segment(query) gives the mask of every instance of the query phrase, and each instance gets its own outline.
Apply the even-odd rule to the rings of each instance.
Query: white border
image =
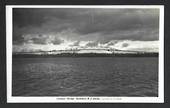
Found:
[[[164,103],[164,6],[162,5],[98,5],[96,6],[92,5],[88,6],[82,5],[7,5],[6,8],[6,41],[7,65],[7,102],[12,103],[59,103]],[[160,15],[159,26],[160,24],[159,31],[159,57],[159,62],[158,87],[158,97],[84,97],[80,96],[76,97],[70,97],[66,96],[60,97],[56,96],[50,97],[43,97],[45,96],[39,97],[24,97],[20,96],[18,97],[12,96],[12,8],[123,8],[133,8],[137,9],[146,8],[156,8],[160,9]],[[82,98],[86,99],[84,100],[80,99]],[[73,100],[69,99],[72,98],[73,98]]]

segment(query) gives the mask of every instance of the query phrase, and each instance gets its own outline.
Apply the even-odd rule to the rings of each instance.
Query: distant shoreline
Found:
[[[54,57],[158,57],[159,54],[157,53],[148,53],[132,54],[111,54],[99,53],[101,54],[95,53],[88,53],[84,54],[83,52],[83,54],[67,53],[63,53],[61,54],[40,54],[42,55],[38,54],[13,54],[12,57],[15,58],[39,58]]]

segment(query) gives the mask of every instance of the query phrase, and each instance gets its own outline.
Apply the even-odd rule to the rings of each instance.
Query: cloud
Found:
[[[79,46],[80,45],[80,41],[76,41],[71,45],[69,46]]]
[[[139,51],[155,52],[157,52],[159,51],[159,41],[136,41],[126,40],[122,40],[124,41],[120,41],[113,46],[110,47],[119,49],[123,50],[126,50]]]
[[[113,40],[121,40],[144,41],[157,41],[159,38],[159,9],[116,9],[88,8],[77,8],[79,9],[73,8],[14,8],[13,11],[13,44],[16,45],[30,44],[41,45],[61,45],[67,41],[70,41],[75,44],[71,47],[75,46],[82,45],[82,41],[87,42],[92,41],[92,43],[88,43],[86,47],[94,47],[100,45],[98,44],[106,45],[106,43],[114,46],[117,42]]]
[[[126,47],[130,44],[127,43],[124,43],[123,42],[122,47]]]
[[[51,44],[58,45],[63,43],[65,41],[59,38],[54,35],[43,35],[39,34],[41,35],[32,34],[30,35],[23,35],[21,39],[25,40],[24,41],[24,44],[29,44],[27,43],[34,44],[38,44],[42,45]]]
[[[66,41],[61,44],[56,45],[52,44],[42,44],[44,45],[29,43],[21,45],[14,45],[13,47],[13,51],[15,52],[28,51],[37,51],[41,50],[45,51],[58,50],[73,49],[71,48],[81,49],[85,49],[94,48],[98,49],[102,48],[110,49],[115,48],[120,50],[124,50],[139,51],[154,52],[158,52],[159,50],[159,41],[140,41],[124,40],[111,40],[110,42],[104,43],[99,43],[95,41],[82,41],[78,44],[74,46],[75,43],[78,43],[76,42],[72,42]],[[112,43],[114,44],[111,44]]]
[[[35,44],[48,44],[48,36],[42,35],[37,35],[33,37],[28,40],[29,41],[31,41]]]
[[[97,47],[98,45],[98,43],[96,42],[90,42],[86,44],[86,47]]]
[[[53,43],[55,45],[56,45],[60,44],[64,42],[64,40],[62,40],[56,38],[50,42]]]

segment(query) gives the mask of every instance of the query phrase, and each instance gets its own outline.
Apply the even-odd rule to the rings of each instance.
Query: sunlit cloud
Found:
[[[14,45],[13,49],[15,52],[19,52],[24,51],[24,52],[35,51],[44,51],[61,50],[78,49],[113,49],[126,50],[137,51],[154,52],[158,52],[159,48],[159,41],[141,41],[123,40],[111,40],[111,41],[106,43],[102,43],[94,41],[95,42],[91,41],[69,41],[65,40],[63,43],[59,44],[47,44],[41,45],[39,44],[29,43],[21,45]]]

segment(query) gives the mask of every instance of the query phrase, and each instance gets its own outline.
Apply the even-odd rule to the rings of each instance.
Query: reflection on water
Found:
[[[154,57],[121,57],[100,57],[88,58],[84,57],[80,58],[63,57],[61,58],[13,58],[12,84],[13,88],[12,89],[12,95],[17,96],[157,96],[158,90],[158,58]]]

